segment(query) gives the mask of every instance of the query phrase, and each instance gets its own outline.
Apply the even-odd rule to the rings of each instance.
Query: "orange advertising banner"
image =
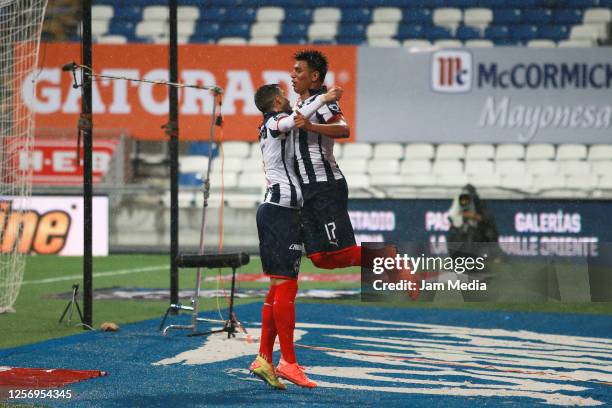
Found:
[[[225,89],[222,110],[224,119],[223,140],[257,140],[257,128],[263,118],[253,103],[254,91],[265,83],[279,83],[286,91],[291,101],[298,100],[291,87],[292,54],[305,47],[291,46],[223,46],[203,44],[179,45],[179,82],[187,84],[216,85]],[[166,140],[162,127],[168,120],[168,91],[167,86],[121,80],[97,79],[93,83],[93,112],[94,134],[97,129],[122,131],[140,140]],[[34,99],[24,98],[24,103],[35,112],[37,128],[74,129],[80,112],[81,90],[73,88],[72,73],[62,71],[62,66],[72,61],[80,62],[80,46],[76,43],[48,43],[41,46],[40,68],[24,78],[22,85],[22,95],[34,94]],[[93,47],[93,68],[96,74],[152,80],[169,80],[167,45],[137,44],[113,45],[99,44]],[[352,129],[351,139],[355,139],[356,48],[349,46],[315,46],[328,57],[330,67],[325,84],[341,86],[344,90],[341,108]],[[179,120],[180,140],[208,140],[213,98],[211,91],[183,87],[179,92]],[[80,72],[76,77],[80,84]]]

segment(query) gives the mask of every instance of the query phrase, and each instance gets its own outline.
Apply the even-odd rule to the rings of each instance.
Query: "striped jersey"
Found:
[[[295,170],[301,184],[307,184],[342,179],[343,175],[337,164],[333,153],[334,143],[334,139],[330,137],[314,132],[306,131],[298,128],[295,140],[295,158],[294,162]],[[323,104],[310,119],[311,123],[325,124],[334,122],[343,114],[337,102],[327,104]],[[314,91],[310,90],[311,95],[308,99],[298,102],[297,108],[301,108],[306,105],[311,104],[316,97],[326,91],[324,86],[320,90]]]
[[[292,208],[300,208],[303,203],[302,195],[297,177],[293,166],[295,129],[284,132],[278,131],[278,124],[281,119],[288,117],[290,113],[282,112],[272,112],[264,115],[264,121],[260,129],[259,140],[264,164],[264,168],[267,184],[267,190],[265,195],[264,202]]]

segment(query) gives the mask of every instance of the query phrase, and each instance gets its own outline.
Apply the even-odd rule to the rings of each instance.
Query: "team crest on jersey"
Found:
[[[340,114],[342,113],[340,108],[338,104],[336,103],[330,103],[332,104],[328,104],[327,106],[332,113],[335,114]]]

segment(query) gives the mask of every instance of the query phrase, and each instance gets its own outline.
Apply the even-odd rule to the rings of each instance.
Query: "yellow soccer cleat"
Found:
[[[261,356],[257,356],[249,368],[252,374],[258,377],[275,389],[286,390],[286,385],[279,380],[275,372],[274,367]]]

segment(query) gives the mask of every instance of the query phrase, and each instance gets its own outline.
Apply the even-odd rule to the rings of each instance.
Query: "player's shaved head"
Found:
[[[308,50],[297,51],[293,58],[297,61],[304,61],[307,65],[310,71],[317,72],[319,73],[319,81],[323,82],[327,73],[328,69],[328,63],[327,59],[323,53],[317,50],[307,49]]]
[[[268,84],[260,87],[256,92],[254,97],[254,101],[256,106],[262,113],[266,113],[272,111],[274,105],[274,101],[276,96],[282,96],[282,91],[278,84]]]

